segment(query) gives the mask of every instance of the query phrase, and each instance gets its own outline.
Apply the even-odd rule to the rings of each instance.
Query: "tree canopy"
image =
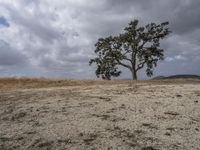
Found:
[[[137,80],[137,72],[141,69],[145,67],[146,69],[146,75],[150,77],[153,75],[153,70],[157,65],[158,61],[164,59],[164,50],[160,46],[160,40],[164,39],[167,35],[171,32],[168,27],[169,22],[164,22],[159,24],[153,23],[148,24],[144,27],[138,27],[138,20],[132,20],[125,29],[123,33],[116,36],[111,36],[104,38],[100,38],[95,45],[96,48],[94,52],[97,56],[89,61],[89,65],[96,63],[97,67],[96,72],[97,77],[102,77],[100,78],[109,80],[113,77],[118,77],[122,73],[119,69],[119,66],[125,67],[131,71],[133,80]]]

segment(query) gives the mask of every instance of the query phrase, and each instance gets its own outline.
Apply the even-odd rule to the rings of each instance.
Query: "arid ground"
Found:
[[[200,150],[200,80],[176,80],[154,81],[63,81],[50,81],[43,79],[34,80],[26,79],[0,79],[0,150],[82,150]]]

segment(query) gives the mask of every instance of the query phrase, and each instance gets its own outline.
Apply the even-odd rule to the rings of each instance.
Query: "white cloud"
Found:
[[[165,60],[165,61],[170,62],[174,60],[175,59],[171,57],[167,57]]]
[[[186,57],[185,57],[181,55],[176,55],[174,58],[178,60],[187,60]]]

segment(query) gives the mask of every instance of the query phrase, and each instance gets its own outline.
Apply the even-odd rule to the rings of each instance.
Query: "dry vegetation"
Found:
[[[92,80],[75,80],[57,79],[39,78],[0,78],[0,90],[20,89],[35,88],[39,88],[56,87],[73,86],[86,86],[98,84],[98,85],[111,84],[128,83],[128,81],[119,81],[121,80],[115,81],[110,81]]]
[[[97,149],[102,150],[117,150],[161,150],[165,149],[192,150],[199,150],[200,144],[200,80],[189,79],[150,81],[108,81],[60,80],[38,79],[31,79],[25,78],[21,79],[7,78],[2,78],[0,81],[0,150],[14,149],[47,150],[63,150],[67,149],[74,150]]]
[[[82,86],[101,85],[107,85],[126,84],[136,84],[140,83],[159,84],[184,84],[182,83],[187,84],[187,83],[192,84],[190,83],[196,84],[200,83],[200,80],[198,79],[181,79],[157,80],[144,80],[140,81],[124,80],[113,80],[109,81],[95,80],[74,80],[58,79],[38,78],[0,78],[0,90],[8,90],[21,89],[40,88],[55,87],[74,86]]]

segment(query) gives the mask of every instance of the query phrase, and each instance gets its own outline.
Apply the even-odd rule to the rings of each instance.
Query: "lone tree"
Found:
[[[137,72],[144,67],[146,67],[146,73],[150,78],[153,74],[153,69],[157,66],[157,62],[164,59],[164,50],[160,46],[160,40],[164,38],[171,32],[168,28],[168,22],[164,22],[160,24],[151,23],[143,27],[138,27],[138,20],[134,20],[129,23],[129,26],[124,29],[124,33],[120,34],[117,36],[111,36],[104,38],[100,38],[95,45],[95,52],[98,56],[90,60],[89,64],[96,63],[97,67],[96,72],[97,77],[104,79],[110,80],[112,76],[116,77],[120,76],[121,72],[118,67],[121,66],[127,68],[131,71],[133,80],[137,80]]]

